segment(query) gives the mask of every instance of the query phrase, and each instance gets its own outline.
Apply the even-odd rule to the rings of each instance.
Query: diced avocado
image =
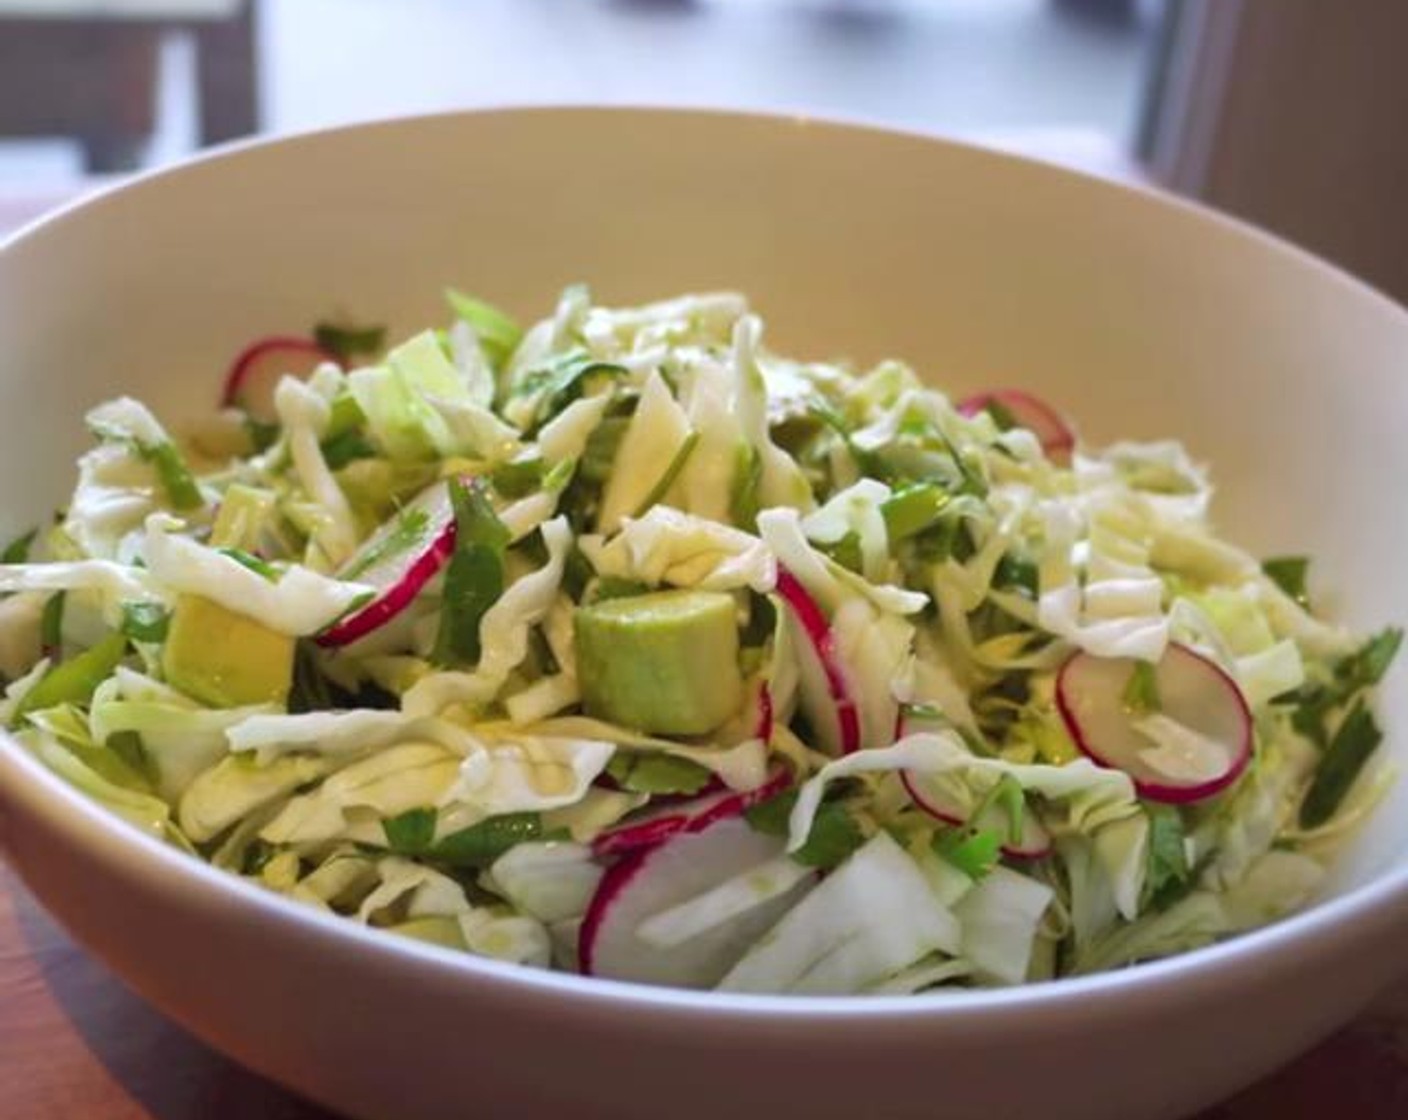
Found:
[[[231,707],[263,703],[285,704],[291,686],[295,640],[207,599],[192,595],[181,595],[175,603],[163,652],[163,667],[168,683],[191,697],[214,707]]]
[[[606,600],[578,608],[575,615],[576,659],[584,706],[587,714],[649,733],[671,735],[702,734],[712,730],[736,713],[742,703],[743,685],[738,663],[739,644],[734,599],[726,593],[679,590]]]

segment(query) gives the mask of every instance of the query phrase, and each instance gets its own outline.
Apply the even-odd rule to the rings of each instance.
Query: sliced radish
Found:
[[[942,777],[904,769],[900,774],[901,781],[916,806],[929,815],[950,825],[961,826],[969,823],[969,815],[963,804],[948,787]],[[1049,833],[1029,809],[1023,814],[1021,836],[1017,841],[1003,840],[1002,851],[1009,856],[1022,859],[1042,858],[1051,852],[1052,839]],[[906,706],[900,710],[896,723],[896,738],[932,729],[948,729],[950,725],[943,719],[921,709]],[[1002,837],[1009,837],[1011,821],[1001,805],[991,805],[976,822],[978,828],[995,832]]]
[[[1224,790],[1240,776],[1252,756],[1252,713],[1237,685],[1218,665],[1185,646],[1173,642],[1153,669],[1159,711],[1144,714],[1130,709],[1124,694],[1138,663],[1131,659],[1097,657],[1080,651],[1069,659],[1057,675],[1056,700],[1062,719],[1079,749],[1100,765],[1129,773],[1140,795],[1154,801],[1181,803],[1204,799]]]
[[[739,819],[718,820],[699,831],[674,836],[669,842],[632,855],[606,872],[584,917],[578,944],[579,965],[583,974],[687,988],[713,987],[814,882],[812,874],[788,879],[769,874],[750,904],[738,894],[736,879],[762,867],[773,869],[785,853],[785,839],[760,834]],[[654,929],[650,940],[640,934],[650,920],[667,916],[666,929]]]
[[[860,726],[858,709],[835,651],[835,639],[825,613],[797,578],[788,570],[779,565],[775,590],[787,605],[805,634],[819,662],[830,696],[834,703],[837,718],[839,753],[843,755],[852,753],[860,747]]]
[[[653,799],[654,808],[644,815],[623,821],[605,830],[593,840],[593,853],[599,857],[608,857],[655,847],[679,833],[696,833],[719,821],[739,816],[750,807],[768,799],[785,789],[791,781],[789,773],[781,769],[755,790],[743,792],[728,790],[682,800],[670,799],[662,805],[662,798]]]
[[[371,585],[377,591],[372,600],[318,636],[317,643],[328,648],[347,645],[380,628],[406,608],[449,559],[455,544],[454,514],[447,483],[438,481],[411,501],[366,540],[338,573],[341,578]]]
[[[222,398],[223,406],[239,408],[255,420],[271,422],[277,419],[274,403],[274,393],[278,383],[285,374],[304,379],[324,362],[337,362],[337,357],[312,339],[298,336],[271,336],[254,341],[236,356],[226,376]]]
[[[774,726],[774,710],[771,692],[767,682],[763,681],[759,686],[754,704],[755,719],[753,723],[753,736],[765,743],[771,743]]]
[[[1032,432],[1038,439],[1049,458],[1060,463],[1068,462],[1075,445],[1075,435],[1060,414],[1039,398],[1023,391],[1014,389],[998,389],[973,395],[958,403],[956,408],[959,413],[968,417],[975,416],[994,404],[1005,410],[1019,426]]]
[[[666,949],[683,944],[791,890],[800,883],[817,878],[818,871],[781,854],[761,864],[751,865],[741,873],[678,905],[656,913],[643,921],[637,928],[637,936],[656,948]]]

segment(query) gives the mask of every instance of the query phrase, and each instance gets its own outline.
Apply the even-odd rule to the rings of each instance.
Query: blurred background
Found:
[[[1317,250],[1408,302],[1408,135],[1407,4],[1398,0],[723,0],[0,0],[0,232],[115,176],[177,160],[215,142],[405,113],[523,103],[644,103],[725,106],[849,117],[972,139],[1112,177],[1162,185],[1249,218]]]

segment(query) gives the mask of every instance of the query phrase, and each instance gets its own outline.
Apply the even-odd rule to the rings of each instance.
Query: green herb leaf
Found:
[[[582,602],[587,586],[595,576],[595,569],[574,540],[565,557],[563,570],[562,589],[574,602]]]
[[[139,733],[135,731],[120,731],[109,734],[105,748],[116,755],[127,768],[129,773],[138,775],[142,784],[150,787],[145,776],[149,771],[149,761]]]
[[[606,576],[600,578],[595,585],[591,599],[592,603],[615,599],[632,597],[648,593],[651,589],[649,585],[642,582],[621,577]]]
[[[431,859],[457,867],[479,867],[489,864],[517,844],[546,838],[540,814],[533,812],[518,812],[492,817],[444,837],[430,848],[427,854]]]
[[[21,700],[15,711],[16,723],[30,712],[39,711],[62,704],[86,705],[99,685],[111,675],[126,653],[127,638],[120,633],[113,633],[101,640],[98,644],[51,668]]]
[[[120,627],[121,632],[132,640],[151,643],[158,643],[165,640],[170,625],[170,611],[161,603],[130,601],[122,603],[122,619]]]
[[[497,516],[482,487],[478,482],[455,478],[450,480],[450,493],[455,517],[458,548],[473,543],[489,547],[502,553],[509,543],[510,533]]]
[[[1144,891],[1144,906],[1156,910],[1162,910],[1183,895],[1191,884],[1192,874],[1187,859],[1185,840],[1186,833],[1181,814],[1173,805],[1148,804],[1145,808],[1149,818],[1149,830]]]
[[[983,409],[992,419],[999,432],[1005,432],[1021,426],[1011,409],[996,397],[992,397],[984,404]]]
[[[915,554],[918,559],[931,563],[941,563],[949,559],[966,562],[976,551],[969,528],[961,517],[945,516],[935,525],[921,532],[914,537]]]
[[[1002,589],[1017,590],[1035,601],[1039,588],[1039,570],[1037,564],[1028,558],[1009,551],[1001,559],[994,573],[994,585]]]
[[[761,508],[759,494],[762,475],[762,459],[757,449],[748,443],[741,443],[737,450],[729,498],[729,516],[734,525],[751,533],[755,528],[757,515]]]
[[[740,645],[745,648],[762,647],[771,639],[776,629],[777,612],[769,597],[750,592],[747,597],[748,607],[747,620],[739,635]]]
[[[881,504],[881,513],[884,520],[891,545],[897,542],[914,536],[935,524],[939,519],[950,500],[949,495],[941,488],[931,483],[915,483],[903,487]]]
[[[399,854],[418,856],[426,854],[433,845],[438,815],[436,809],[429,807],[421,807],[408,810],[394,817],[386,819],[381,824],[389,847]]]
[[[394,527],[388,532],[372,547],[367,549],[350,565],[343,571],[340,578],[347,581],[355,581],[361,576],[390,557],[415,549],[424,543],[430,521],[429,512],[420,508],[408,508],[397,513]]]
[[[965,828],[943,829],[935,834],[931,846],[936,855],[953,865],[975,882],[984,878],[998,862],[1001,849],[1001,836],[994,830],[969,831]]]
[[[651,508],[662,500],[680,474],[698,443],[700,438],[699,431],[690,431],[661,476],[655,483],[645,497],[631,514],[633,518],[643,517]]]
[[[1307,581],[1309,558],[1304,556],[1286,556],[1266,559],[1262,565],[1263,572],[1289,596],[1303,607],[1309,608]]]
[[[215,551],[225,556],[267,580],[272,583],[278,583],[282,573],[275,566],[261,558],[245,550],[236,548],[217,548]]]
[[[278,437],[281,429],[279,423],[258,420],[254,418],[245,416],[243,424],[253,450],[257,453],[265,451],[274,444]]]
[[[324,439],[320,446],[322,454],[330,470],[338,470],[350,463],[360,459],[373,458],[378,454],[377,450],[367,437],[354,428],[331,437]]]
[[[1276,702],[1296,705],[1289,721],[1295,731],[1322,749],[1327,745],[1326,724],[1330,714],[1340,701],[1336,691],[1318,685],[1308,685],[1277,698]]]
[[[352,359],[361,356],[375,356],[383,350],[387,333],[386,326],[360,326],[319,321],[314,328],[314,339],[319,346],[336,356],[341,365],[349,365]]]
[[[528,495],[540,488],[544,478],[544,464],[541,458],[535,457],[504,462],[493,469],[489,477],[491,484],[497,493],[508,499],[517,499]]]
[[[801,848],[791,854],[791,858],[797,862],[824,870],[836,867],[864,844],[865,837],[853,815],[840,802],[825,802],[819,808],[806,841]]]
[[[1336,665],[1333,681],[1329,684],[1312,684],[1277,698],[1277,703],[1295,704],[1291,717],[1292,728],[1324,750],[1329,742],[1328,728],[1334,712],[1353,703],[1362,693],[1379,683],[1400,649],[1403,639],[1403,630],[1391,627],[1376,635]]]
[[[1340,663],[1336,669],[1336,676],[1343,690],[1351,691],[1372,687],[1380,682],[1400,649],[1404,638],[1404,630],[1397,628],[1388,628],[1371,638],[1358,650]]]
[[[299,714],[315,711],[325,711],[338,707],[351,706],[336,703],[330,684],[318,670],[313,649],[310,643],[300,641],[295,644],[292,678],[288,701],[289,714]]]
[[[9,564],[19,564],[27,562],[30,556],[32,545],[36,537],[38,530],[32,529],[8,543],[0,554],[0,563]]]
[[[203,506],[204,500],[193,476],[176,446],[168,442],[152,446],[140,445],[138,449],[141,457],[152,463],[156,470],[168,503],[176,510],[188,510]]]
[[[617,751],[606,765],[606,773],[624,789],[631,792],[654,794],[695,794],[704,788],[713,776],[709,770],[690,760],[663,754]]]
[[[1382,734],[1372,714],[1361,698],[1341,723],[1323,756],[1300,808],[1299,823],[1302,829],[1312,829],[1324,824],[1333,816],[1367,762],[1382,740]]]
[[[326,429],[323,434],[325,442],[361,427],[366,423],[366,416],[350,389],[344,388],[336,393],[331,402]]]
[[[824,801],[818,809],[808,836],[802,847],[790,855],[797,862],[824,870],[834,868],[865,843],[865,837],[856,819],[840,801]],[[789,831],[789,819],[797,798],[797,790],[790,790],[745,810],[745,818],[752,828],[767,835],[786,836]]]
[[[608,416],[600,422],[588,437],[580,463],[580,476],[588,482],[601,483],[608,478],[615,461],[620,443],[629,425],[629,416]]]
[[[274,858],[278,850],[276,846],[256,837],[245,850],[241,859],[240,872],[243,876],[253,877],[258,876],[265,866]]]
[[[624,367],[592,357],[583,350],[573,350],[551,359],[544,364],[527,372],[511,394],[516,398],[529,397],[533,404],[533,431],[542,426],[573,402],[603,382],[620,379],[628,373]]]
[[[452,288],[445,290],[445,296],[455,315],[471,327],[487,360],[496,369],[501,367],[513,353],[521,340],[522,330],[513,319],[492,305]]]
[[[862,474],[884,480],[889,479],[892,473],[879,455],[856,444],[852,437],[851,426],[839,410],[823,397],[813,394],[806,402],[807,413],[833,432],[841,441]]]
[[[862,572],[864,561],[859,533],[851,529],[836,541],[827,544],[817,545],[818,549],[839,565],[857,574]]]
[[[40,645],[46,656],[57,657],[62,649],[62,622],[66,601],[66,593],[61,591],[52,595],[45,601],[40,620]]]
[[[1020,843],[1023,835],[1024,818],[1027,811],[1025,792],[1019,782],[1010,775],[1005,775],[997,783],[974,815],[974,820],[979,819],[988,804],[994,804],[1002,809],[1007,821],[1007,833],[1006,842],[1014,845]]]
[[[1130,712],[1141,715],[1162,711],[1162,704],[1159,692],[1155,667],[1152,663],[1145,661],[1136,661],[1122,693],[1122,699],[1125,706]]]
[[[438,665],[476,665],[481,655],[480,624],[485,613],[503,593],[505,582],[504,557],[511,535],[496,515],[479,482],[452,478],[448,483],[455,517],[456,533],[455,547],[446,568],[440,623],[433,658]]]
[[[417,807],[383,821],[382,826],[389,848],[400,854],[422,858],[457,867],[478,867],[488,864],[518,843],[545,838],[541,818],[536,812],[509,813],[486,819],[435,841],[435,834],[438,822],[438,811],[431,807]]]

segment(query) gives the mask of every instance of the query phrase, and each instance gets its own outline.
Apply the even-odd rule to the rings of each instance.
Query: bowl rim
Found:
[[[927,992],[910,995],[803,996],[726,993],[660,987],[513,964],[389,935],[338,915],[327,914],[212,866],[134,828],[51,772],[4,729],[0,733],[0,856],[11,802],[27,801],[27,811],[126,875],[141,880],[164,879],[159,888],[174,894],[182,886],[185,904],[238,902],[253,915],[369,957],[389,956],[405,967],[435,971],[458,983],[480,982],[509,993],[666,1011],[699,1019],[736,1018],[829,1025],[839,1019],[973,1020],[1021,1009],[1033,1012],[1087,1014],[1132,998],[1180,998],[1276,959],[1308,952],[1386,914],[1394,903],[1408,904],[1408,858],[1402,858],[1351,889],[1273,923],[1208,946],[1127,968],[1010,987]],[[1172,208],[1195,221],[1252,242],[1301,269],[1310,269],[1408,325],[1408,309],[1341,267],[1259,227],[1147,183],[1125,183],[979,143],[844,115],[798,114],[682,106],[513,104],[396,116],[235,141],[97,189],[27,223],[0,241],[0,256],[33,241],[74,214],[95,210],[151,181],[175,180],[204,167],[274,148],[333,139],[344,134],[454,123],[487,117],[687,117],[717,122],[740,121],[752,126],[869,134],[889,140],[952,148],[968,158],[1009,163],[1023,172],[1080,182],[1085,188],[1141,197],[1147,205]],[[41,898],[43,885],[30,884]]]
[[[1379,305],[1379,310],[1408,316],[1408,306],[1339,264],[1263,226],[1174,191],[1151,180],[1118,180],[1084,169],[986,142],[972,134],[953,134],[910,126],[861,113],[774,110],[659,102],[590,102],[570,103],[518,99],[467,107],[380,116],[323,126],[314,125],[273,134],[257,134],[211,145],[164,165],[147,168],[105,182],[37,216],[0,237],[0,253],[15,249],[80,211],[97,208],[150,182],[176,179],[208,166],[277,147],[334,140],[342,135],[428,126],[450,126],[459,121],[496,117],[692,118],[699,121],[877,136],[886,140],[949,148],[971,159],[1019,166],[1028,173],[1083,183],[1085,188],[1144,199],[1144,204],[1167,206],[1200,223],[1260,243],[1262,248],[1292,259],[1297,266],[1314,270]]]

